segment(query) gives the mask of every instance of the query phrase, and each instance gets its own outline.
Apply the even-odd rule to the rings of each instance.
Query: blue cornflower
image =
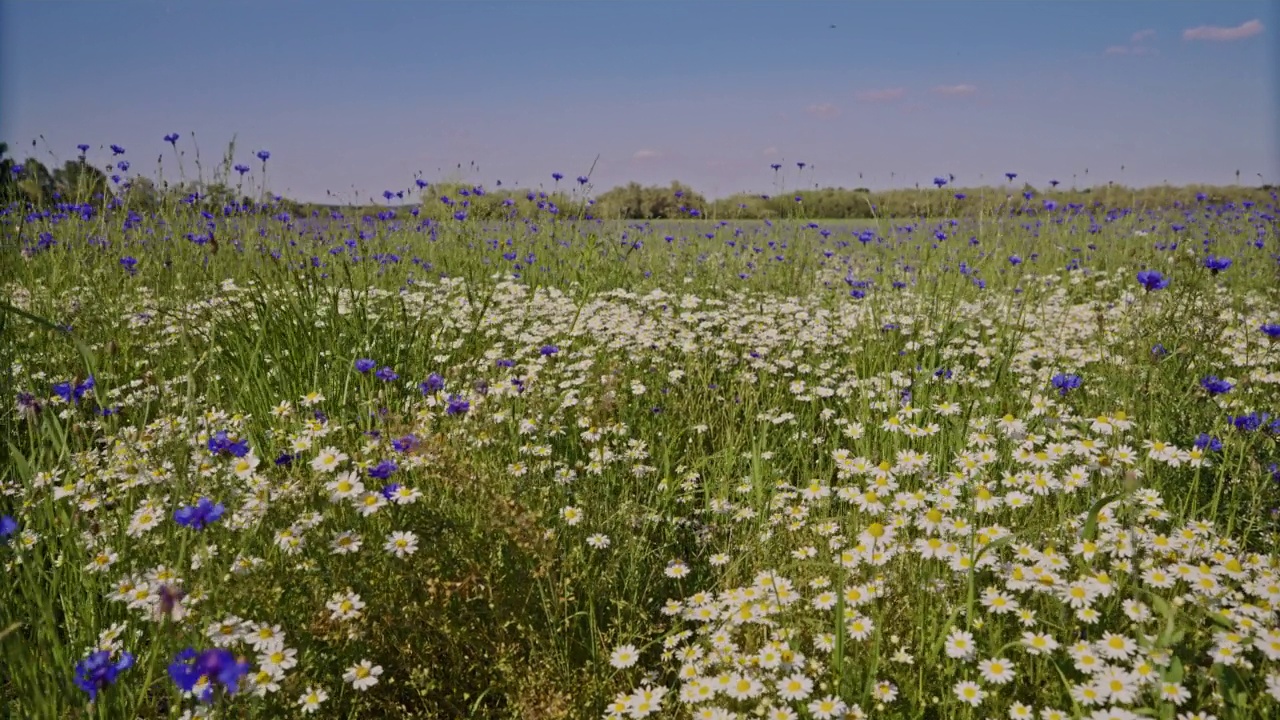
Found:
[[[555,345],[548,344],[541,347],[539,351],[542,356],[549,356],[557,353],[561,350]]]
[[[457,393],[449,396],[447,400],[446,415],[464,415],[470,410],[470,403]]]
[[[947,184],[948,180],[947,178],[939,177],[934,177],[933,182],[939,189]]]
[[[1215,452],[1221,451],[1223,446],[1221,440],[1206,433],[1201,433],[1196,438],[1193,445],[1198,448]]]
[[[369,475],[374,478],[382,480],[386,479],[399,468],[393,460],[386,459],[380,462],[369,470]]]
[[[111,658],[111,652],[107,650],[98,650],[91,653],[76,664],[75,671],[75,684],[87,693],[91,702],[95,700],[98,692],[115,683],[118,674],[134,665],[134,656],[127,652],[122,652],[119,659],[113,662]]]
[[[388,366],[384,366],[375,373],[375,377],[385,382],[390,382],[396,380],[399,376]]]
[[[240,681],[249,671],[249,663],[238,659],[228,650],[220,648],[211,648],[198,653],[193,648],[188,648],[178,654],[168,667],[169,675],[183,692],[191,692],[203,677],[208,681],[198,698],[203,702],[210,703],[217,686],[221,685],[228,694],[235,694],[238,690]]]
[[[1168,354],[1167,350],[1162,343],[1158,343],[1153,346],[1151,351],[1153,355],[1158,357],[1162,357]]]
[[[1082,383],[1082,378],[1074,374],[1066,374],[1060,373],[1055,375],[1051,378],[1051,382],[1054,387],[1059,390],[1060,394],[1064,396],[1071,390],[1080,387]]]
[[[1210,255],[1205,258],[1203,263],[1205,268],[1209,269],[1214,275],[1221,271],[1228,269],[1232,263],[1232,259],[1228,257],[1221,257]]]
[[[123,154],[126,152],[125,148],[115,144],[111,144],[110,148],[113,154],[114,155],[118,155]]]
[[[442,376],[436,373],[431,373],[426,380],[419,385],[422,394],[429,395],[443,390],[445,386],[445,382]]]
[[[207,447],[212,455],[227,454],[237,457],[242,457],[248,453],[248,449],[247,440],[236,438],[231,438],[226,431],[217,431],[207,440]]]
[[[1008,257],[1008,261],[1012,266],[1016,266],[1022,263],[1023,259],[1017,254],[1013,254]]]
[[[1238,430],[1245,432],[1252,432],[1257,430],[1271,417],[1266,413],[1259,413],[1255,411],[1246,415],[1234,416],[1227,416],[1230,423]]]
[[[557,182],[564,178],[564,175],[558,172],[553,172],[552,174],[553,180]]]
[[[393,449],[398,452],[407,452],[412,449],[417,445],[417,439],[414,435],[410,434],[401,438],[393,439],[392,444]]]
[[[7,545],[8,538],[16,533],[18,529],[18,524],[15,518],[9,515],[0,515],[0,541]]]
[[[397,492],[400,490],[401,486],[399,483],[390,483],[382,488],[379,492],[386,500],[391,501]]]
[[[261,150],[256,153],[256,156],[264,163],[268,160],[270,156],[270,152],[265,150]]]
[[[511,360],[507,359],[498,359],[495,363],[497,367],[507,368],[511,368],[515,366],[515,362]],[[1280,328],[1280,326],[1276,327]]]
[[[128,256],[121,258],[119,262],[122,267],[131,275],[136,273],[136,267],[138,263],[137,259],[131,256]]]
[[[274,462],[276,466],[286,467],[290,466],[295,459],[295,455],[288,453],[283,453],[275,458]]]
[[[201,530],[218,520],[225,513],[225,506],[221,503],[215,503],[210,499],[206,497],[199,499],[196,505],[180,507],[174,514],[174,520],[179,524],[197,530]]]
[[[1280,339],[1280,324],[1274,323],[1264,323],[1259,328],[1260,331],[1272,339]]]
[[[226,447],[226,452],[232,456],[237,458],[244,457],[248,452],[248,447],[247,440],[240,438],[238,438],[233,441],[229,442]]]
[[[1169,284],[1169,279],[1160,272],[1155,270],[1145,270],[1137,272],[1137,281],[1149,292],[1166,288]]]
[[[373,359],[361,358],[354,361],[354,366],[357,371],[361,373],[367,373],[376,366],[376,362]]]
[[[1223,394],[1230,391],[1234,387],[1233,384],[1225,380],[1219,379],[1217,376],[1212,375],[1204,377],[1200,381],[1200,385],[1211,395],[1216,395]]]
[[[164,141],[169,143],[176,148],[176,143],[180,137],[179,133],[172,133],[164,136]]]
[[[22,391],[17,393],[16,400],[16,406],[20,413],[31,415],[38,413],[42,408],[41,404],[34,394],[29,392]]]
[[[68,402],[73,402],[77,403],[87,393],[96,386],[96,381],[92,375],[82,382],[74,385],[71,381],[54,384],[52,387],[53,392]]]

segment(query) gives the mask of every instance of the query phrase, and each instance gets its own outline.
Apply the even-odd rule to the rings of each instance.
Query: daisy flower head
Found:
[[[976,651],[974,639],[971,633],[956,629],[949,634],[945,644],[945,651],[948,657],[955,659],[968,659],[972,657]]]
[[[311,714],[317,711],[322,703],[328,699],[328,693],[322,688],[308,687],[308,689],[299,697],[298,704],[303,714]]]
[[[578,525],[583,520],[583,512],[581,508],[574,506],[565,506],[560,511],[560,515],[566,524],[570,526]]]
[[[966,680],[957,682],[953,689],[955,696],[962,702],[974,707],[980,705],[986,696],[986,692],[975,682]]]
[[[813,700],[808,704],[807,708],[814,718],[818,720],[832,720],[841,717],[847,708],[846,702],[832,695],[828,695],[822,698]]]
[[[418,538],[413,532],[407,531],[393,531],[388,537],[383,547],[385,551],[396,556],[398,558],[404,558],[416,552],[418,548]]]
[[[979,671],[984,680],[989,683],[1000,685],[1006,684],[1014,678],[1014,664],[1003,658],[995,658],[981,661],[979,665]]]
[[[379,682],[379,678],[383,672],[382,666],[374,665],[366,659],[348,668],[343,676],[344,682],[352,685],[355,690],[360,691],[366,690]]]
[[[330,619],[337,621],[351,620],[359,617],[365,604],[358,594],[349,590],[334,594],[326,604],[326,608],[330,611]]]
[[[338,466],[347,460],[349,456],[334,447],[330,446],[322,449],[312,461],[311,464],[312,469],[318,472],[328,473],[336,470]]]
[[[617,646],[611,653],[610,658],[610,665],[618,669],[625,669],[634,666],[639,658],[639,654],[634,645],[628,644]]]

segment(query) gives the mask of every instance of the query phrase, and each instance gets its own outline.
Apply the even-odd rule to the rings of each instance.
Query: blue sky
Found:
[[[258,168],[253,152],[270,150],[267,172],[271,189],[304,200],[324,199],[326,189],[350,198],[410,186],[413,176],[526,186],[550,185],[550,173],[585,174],[599,155],[592,184],[685,182],[710,195],[774,189],[773,162],[784,163],[788,184],[884,187],[928,184],[935,175],[953,173],[961,185],[998,183],[1007,170],[1037,185],[1051,178],[1082,184],[1230,183],[1239,168],[1243,181],[1280,180],[1279,15],[1276,2],[1201,1],[772,2],[703,0],[464,2],[225,1],[0,2],[0,136],[24,157],[39,134],[62,160],[76,156],[76,144],[91,143],[90,159],[103,164],[111,142],[126,147],[135,171],[152,174],[162,152],[168,178],[177,170],[164,134],[178,132],[191,171],[192,131],[208,167],[237,135],[237,160]],[[796,161],[813,165],[797,178]]]

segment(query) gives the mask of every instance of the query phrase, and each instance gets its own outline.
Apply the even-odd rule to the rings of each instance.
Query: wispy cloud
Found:
[[[887,88],[881,89],[871,90],[855,93],[855,99],[861,102],[881,103],[892,102],[902,98],[905,94],[905,89],[901,88]]]
[[[659,153],[657,151],[649,149],[640,149],[635,152],[632,157],[633,160],[643,160],[657,157]]]
[[[814,116],[822,118],[832,118],[838,116],[840,111],[833,103],[816,103],[806,107],[806,112]]]
[[[1157,35],[1156,31],[1152,29],[1143,29],[1133,33],[1130,38],[1130,44],[1124,45],[1113,45],[1104,49],[1104,54],[1115,56],[1132,55],[1136,56],[1147,55],[1155,55],[1159,52],[1152,46],[1144,43]]]
[[[956,85],[944,85],[936,86],[931,90],[938,94],[952,96],[961,96],[973,94],[977,91],[977,87],[971,84],[958,84]]]
[[[1182,37],[1186,40],[1231,41],[1240,40],[1260,34],[1265,29],[1261,21],[1257,19],[1252,19],[1234,27],[1227,27],[1204,25],[1184,30]]]
[[[1144,45],[1118,45],[1109,47],[1103,52],[1108,55],[1133,55],[1137,56],[1146,55],[1155,55],[1159,53],[1155,48]]]

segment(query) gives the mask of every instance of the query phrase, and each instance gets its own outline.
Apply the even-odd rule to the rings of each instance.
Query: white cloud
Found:
[[[819,103],[806,106],[806,112],[817,117],[824,118],[832,118],[838,116],[840,112],[838,108],[831,103]]]
[[[1260,20],[1253,19],[1234,27],[1227,27],[1204,25],[1188,29],[1183,32],[1183,40],[1234,41],[1258,35],[1265,29]]]

